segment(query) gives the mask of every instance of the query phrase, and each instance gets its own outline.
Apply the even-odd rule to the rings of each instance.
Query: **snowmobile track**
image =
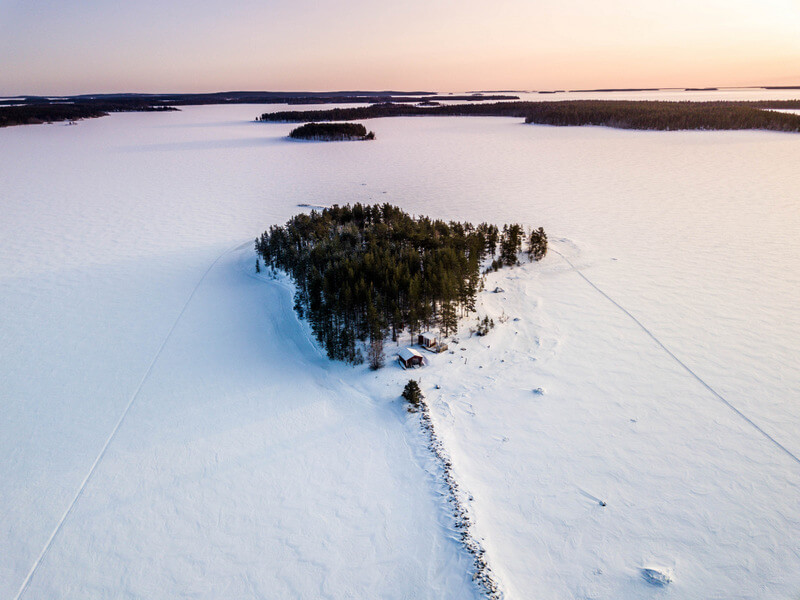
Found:
[[[53,543],[78,502],[120,428],[163,351],[177,326],[199,288],[210,272],[224,256],[251,243],[247,242],[224,251],[213,261],[198,280],[151,361],[122,413],[78,489],[29,571],[13,600],[20,600],[28,588],[34,576],[50,549]]]
[[[691,376],[719,400],[795,462],[800,466],[800,458],[793,453],[732,404],[705,381],[671,351],[640,321],[631,313],[607,294],[586,276],[565,256],[557,250],[550,248],[570,266],[573,271],[610,302],[630,318],[659,346],[678,364]]]

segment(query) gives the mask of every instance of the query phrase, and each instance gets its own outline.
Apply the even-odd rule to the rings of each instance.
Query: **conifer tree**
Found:
[[[410,379],[405,386],[401,396],[408,402],[416,408],[424,398],[418,383],[416,380]]]
[[[501,260],[504,265],[511,266],[518,264],[518,258],[517,256],[521,249],[524,229],[520,224],[513,224],[504,226],[500,242],[501,252]]]
[[[529,260],[534,261],[539,261],[547,254],[547,235],[541,226],[539,228],[531,231],[529,238],[529,246],[528,250]]]
[[[385,357],[383,349],[384,342],[382,337],[375,337],[370,340],[368,351],[368,357],[370,369],[377,370],[383,367],[385,363]]]
[[[450,301],[447,301],[442,304],[441,311],[441,324],[442,334],[446,337],[457,332],[458,319],[454,303]]]

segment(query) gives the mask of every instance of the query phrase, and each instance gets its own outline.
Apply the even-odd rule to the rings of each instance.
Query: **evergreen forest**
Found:
[[[520,224],[505,225],[501,231],[496,225],[449,221],[413,216],[390,204],[364,205],[358,203],[298,214],[282,226],[273,226],[255,240],[256,251],[267,267],[288,273],[296,285],[295,309],[299,317],[307,319],[317,340],[331,359],[357,364],[367,360],[374,369],[383,365],[383,341],[390,336],[394,342],[406,331],[412,336],[421,330],[438,327],[446,337],[457,332],[459,318],[475,311],[476,294],[482,289],[486,261],[494,269],[517,264],[522,251],[526,249],[530,260],[540,260],[547,252],[547,236],[541,227],[527,235]]]
[[[800,109],[800,100],[746,101],[717,101],[709,102],[675,101],[575,100],[571,101],[533,102],[523,101],[459,104],[445,104],[437,106],[427,106],[391,103],[382,103],[369,106],[309,111],[286,111],[262,114],[258,120],[289,122],[355,120],[384,117],[413,116],[497,116],[522,118],[527,123],[566,126],[594,125],[626,129],[657,130],[724,130],[757,129],[790,132],[800,132],[800,116],[768,109]]]
[[[374,132],[370,131],[368,132],[364,125],[357,123],[315,123],[311,122],[303,125],[294,129],[290,132],[289,137],[296,139],[324,141],[374,140],[375,136]]]

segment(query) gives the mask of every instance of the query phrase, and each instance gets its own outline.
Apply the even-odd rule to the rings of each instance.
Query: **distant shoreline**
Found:
[[[311,111],[285,111],[262,114],[257,120],[264,122],[346,121],[388,117],[413,116],[492,116],[522,118],[525,123],[564,126],[594,125],[625,129],[668,131],[681,130],[765,130],[787,132],[800,132],[800,115],[770,111],[765,109],[800,109],[800,100],[752,101],[717,101],[711,102],[677,101],[573,100],[549,102],[508,102],[444,105],[429,107],[387,103],[355,108],[339,108]]]
[[[351,120],[393,116],[510,116],[524,119],[531,123],[558,125],[597,125],[628,129],[674,130],[699,129],[723,130],[756,129],[796,132],[800,130],[793,114],[787,118],[763,116],[763,109],[800,109],[800,100],[721,101],[607,100],[560,100],[556,102],[520,101],[516,91],[470,92],[460,95],[420,91],[408,92],[389,91],[299,92],[224,92],[201,94],[103,94],[68,96],[21,96],[0,98],[0,127],[70,121],[101,117],[114,112],[150,112],[179,110],[179,106],[230,104],[288,104],[292,105],[333,104],[364,104],[357,108],[308,111],[286,111],[262,114],[257,120],[296,122],[310,121]],[[643,92],[674,90],[678,92],[721,91],[732,89],[763,90],[800,90],[800,86],[753,86],[744,88],[611,88],[588,90],[542,90],[524,93],[545,94]],[[461,101],[465,104],[442,104]]]
[[[463,95],[438,95],[433,92],[409,92],[381,91],[377,92],[226,92],[202,94],[105,94],[70,96],[33,96],[7,97],[0,100],[0,127],[19,125],[48,123],[102,117],[114,112],[141,112],[179,110],[177,106],[232,104],[281,104],[300,105],[323,104],[370,104],[387,102],[416,104],[423,103],[429,105],[441,100],[475,102],[518,100],[519,96],[511,95],[474,93]]]

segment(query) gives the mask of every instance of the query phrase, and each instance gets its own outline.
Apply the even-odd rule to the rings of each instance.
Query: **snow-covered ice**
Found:
[[[25,598],[190,597],[470,597],[469,558],[459,547],[413,416],[404,412],[398,397],[408,373],[389,367],[379,374],[329,363],[317,353],[294,318],[287,289],[253,274],[252,238],[310,204],[389,201],[417,214],[544,226],[555,250],[543,262],[491,275],[480,307],[499,324],[486,338],[459,337],[466,351],[436,356],[418,374],[457,477],[470,494],[475,530],[508,597],[598,598],[795,598],[800,591],[800,466],[790,457],[800,455],[800,310],[800,217],[796,197],[800,135],[759,132],[642,132],[526,126],[513,119],[383,119],[370,122],[378,138],[369,144],[286,144],[290,124],[256,124],[251,119],[274,106],[207,106],[160,114],[118,114],[68,127],[59,124],[1,129],[0,384],[4,408],[0,417],[0,597],[13,599],[125,410],[132,406],[30,582]],[[655,587],[642,576],[646,568],[669,574],[670,585]],[[771,441],[703,386],[703,382],[775,440]]]
[[[434,357],[430,368],[416,373],[430,402],[437,428],[452,456],[456,476],[474,498],[472,505],[476,533],[484,538],[489,559],[509,597],[651,598],[653,591],[641,573],[652,564],[663,565],[674,573],[670,592],[681,598],[730,598],[791,597],[798,588],[798,556],[793,541],[800,530],[798,465],[707,391],[620,310],[601,296],[553,253],[542,263],[492,275],[489,284],[503,283],[505,297],[484,293],[478,310],[493,317],[497,325],[486,337],[461,337],[458,352]],[[400,383],[408,374],[385,374]],[[497,323],[503,313],[520,319]],[[540,396],[531,392],[539,385],[548,391]]]

